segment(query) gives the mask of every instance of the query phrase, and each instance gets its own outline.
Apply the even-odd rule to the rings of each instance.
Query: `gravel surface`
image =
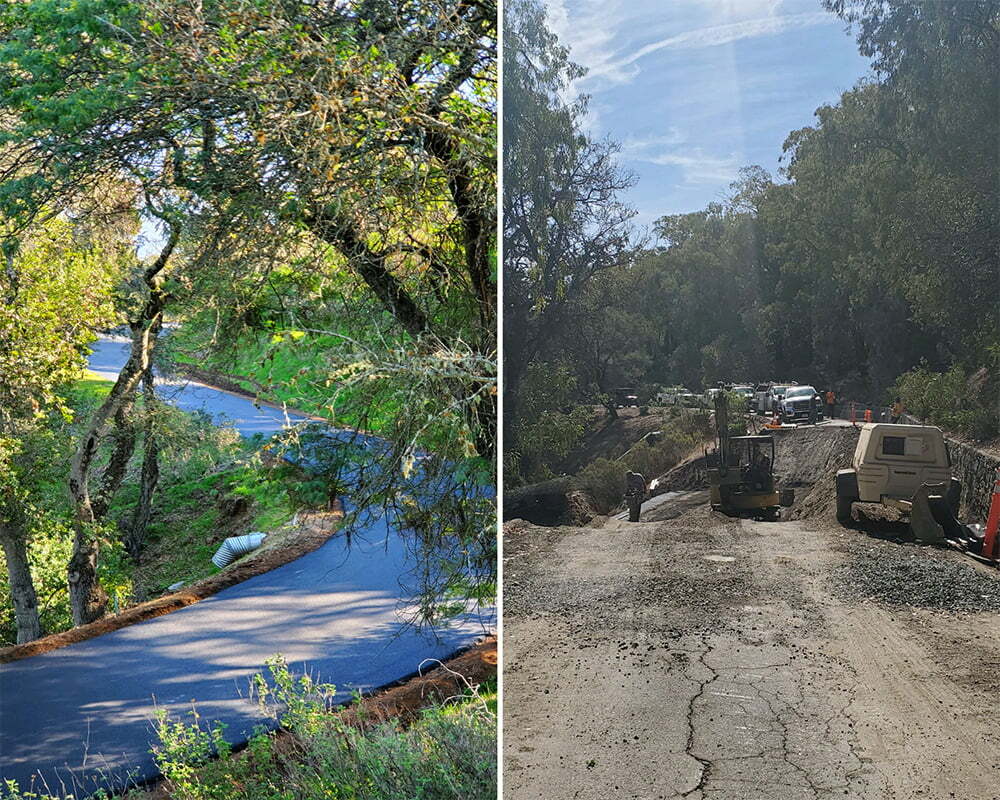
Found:
[[[957,560],[958,555],[930,548],[876,541],[866,538],[848,539],[849,560],[836,570],[836,580],[841,593],[848,598],[866,597],[889,607],[912,607],[969,612],[1000,612],[1000,576],[994,577],[967,563]]]
[[[609,519],[601,528],[542,528],[518,523],[505,526],[504,800],[842,800],[1000,800],[996,743],[1000,741],[995,665],[1000,662],[1000,616],[993,610],[974,617],[966,611],[999,607],[999,578],[965,563],[957,553],[878,540],[819,518],[771,523],[734,520],[713,512],[693,495],[673,501],[661,520],[635,523]]]

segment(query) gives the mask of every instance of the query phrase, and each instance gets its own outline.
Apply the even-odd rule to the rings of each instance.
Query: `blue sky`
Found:
[[[622,144],[621,162],[640,179],[626,197],[639,211],[638,224],[647,225],[663,214],[693,211],[725,196],[741,165],[759,164],[776,175],[783,141],[790,131],[813,124],[815,108],[833,102],[868,72],[868,61],[858,54],[855,41],[840,20],[822,9],[819,0],[545,0],[551,28],[570,49],[572,59],[590,71],[572,87],[572,92],[591,95],[587,132],[597,137],[610,136]]]

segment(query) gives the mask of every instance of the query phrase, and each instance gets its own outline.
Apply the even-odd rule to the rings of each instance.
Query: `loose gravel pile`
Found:
[[[839,568],[836,578],[840,589],[848,598],[873,600],[881,604],[896,607],[911,607],[968,612],[1000,612],[1000,579],[952,558],[946,553],[926,548],[877,542],[854,542],[848,546],[850,553],[848,563]]]

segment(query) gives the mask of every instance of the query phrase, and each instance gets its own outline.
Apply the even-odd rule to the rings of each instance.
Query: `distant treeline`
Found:
[[[540,414],[550,448],[554,429],[573,437],[573,420],[557,411],[572,399],[608,402],[614,387],[680,383],[696,389],[722,380],[799,380],[861,400],[884,402],[898,394],[913,413],[982,439],[1000,435],[1000,81],[1000,3],[990,0],[974,2],[914,2],[907,0],[825,0],[826,7],[851,25],[863,54],[872,58],[872,74],[834,104],[816,110],[816,125],[791,132],[784,143],[781,175],[775,178],[756,165],[742,169],[728,199],[697,212],[659,218],[650,238],[591,274],[583,270],[548,285],[538,280],[527,313],[542,324],[541,346],[524,361],[521,380],[508,381],[507,441],[514,444],[507,477],[524,481],[544,472],[545,457],[535,453]],[[524,282],[546,273],[527,258],[504,267]],[[506,212],[518,216],[526,192],[507,183]],[[522,253],[517,226],[504,222],[508,253]],[[550,241],[560,221],[551,219],[542,238]],[[507,320],[517,311],[516,298],[507,302]],[[509,60],[508,76],[519,73],[517,58]],[[554,187],[561,186],[557,167],[548,174]],[[579,118],[579,105],[562,109]],[[507,342],[505,361],[516,356]]]

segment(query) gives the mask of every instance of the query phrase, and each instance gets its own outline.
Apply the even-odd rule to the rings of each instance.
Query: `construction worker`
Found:
[[[905,407],[902,402],[900,397],[896,397],[891,407],[890,421],[894,424],[898,423],[905,412]]]
[[[640,517],[641,507],[646,491],[646,482],[644,476],[640,473],[629,470],[626,475],[626,488],[625,497],[629,512],[629,522],[638,522]]]
[[[836,400],[836,393],[830,388],[825,395],[825,399],[827,410],[826,414],[828,419],[832,419],[834,416]]]

